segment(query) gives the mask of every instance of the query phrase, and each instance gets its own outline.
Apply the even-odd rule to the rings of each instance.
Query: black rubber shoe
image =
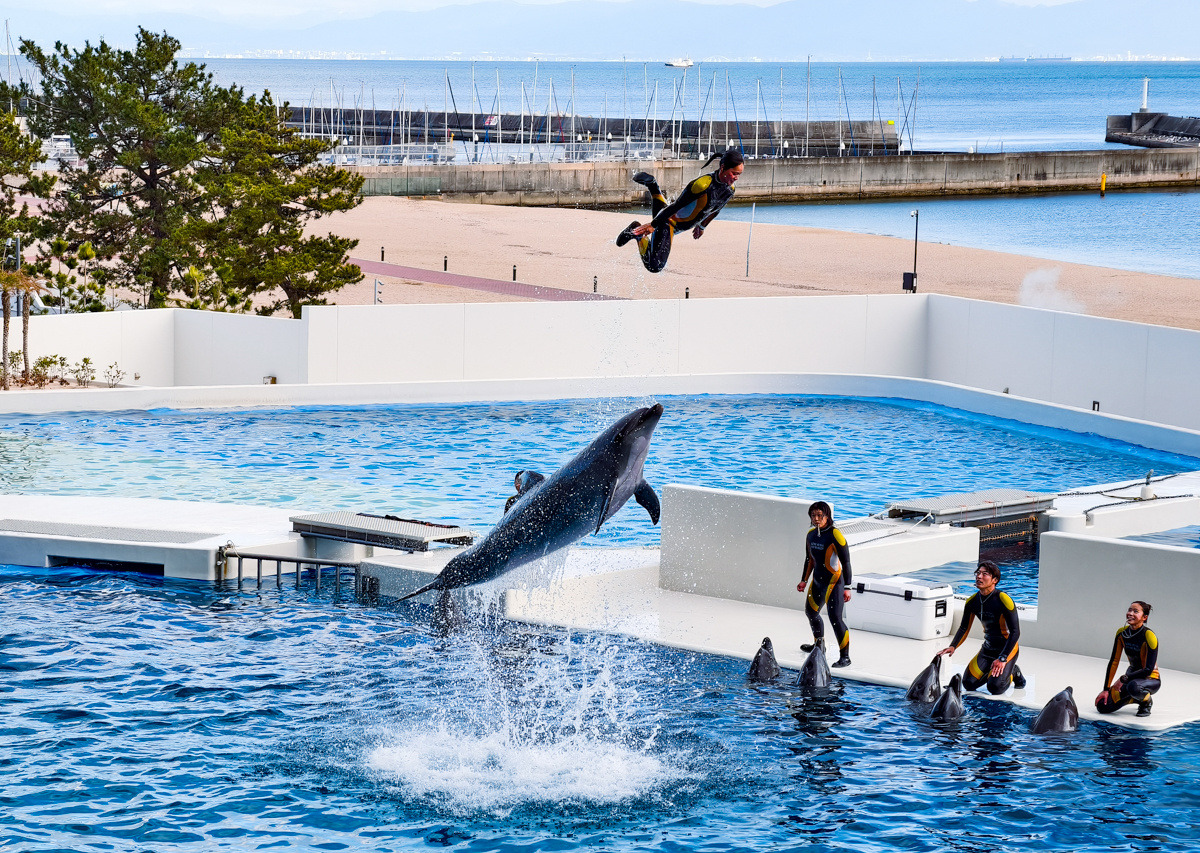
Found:
[[[621,232],[616,239],[616,245],[620,247],[625,245],[632,240],[636,239],[634,234],[632,233],[635,228],[639,227],[641,223],[637,221],[634,221]]]
[[[1136,714],[1139,717],[1146,717],[1151,715],[1152,699],[1147,699],[1145,702],[1139,703],[1139,708]]]
[[[844,653],[838,660],[831,665],[834,668],[840,668],[848,666],[851,664],[851,660],[849,656]]]
[[[646,172],[640,171],[633,174],[632,179],[633,181],[644,185],[648,187],[656,186],[656,178],[651,174]]]
[[[1026,680],[1019,666],[1014,666],[1012,679],[1014,687],[1018,689],[1024,689],[1026,686]]]
[[[801,644],[800,649],[804,652],[811,652],[818,644],[824,650],[824,643],[823,638],[814,640],[814,643],[809,643]]]

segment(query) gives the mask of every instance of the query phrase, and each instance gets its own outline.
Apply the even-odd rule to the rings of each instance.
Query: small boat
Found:
[[[671,60],[664,63],[666,67],[683,68],[689,68],[694,64],[693,61],[686,57]]]

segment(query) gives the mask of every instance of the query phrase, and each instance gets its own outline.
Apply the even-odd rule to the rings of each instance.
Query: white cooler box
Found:
[[[849,628],[922,640],[949,636],[953,615],[952,600],[954,591],[950,585],[931,586],[924,582],[901,575],[891,576],[865,575],[857,578],[851,588],[853,593],[850,602],[845,605],[844,618]]]

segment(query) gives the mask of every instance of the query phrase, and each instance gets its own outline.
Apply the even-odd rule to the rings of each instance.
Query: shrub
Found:
[[[106,370],[104,375],[109,388],[115,388],[124,376],[125,372],[119,368],[118,364],[114,361]]]
[[[96,372],[90,358],[84,357],[72,370],[71,372],[80,387],[89,387],[91,382],[95,379]]]

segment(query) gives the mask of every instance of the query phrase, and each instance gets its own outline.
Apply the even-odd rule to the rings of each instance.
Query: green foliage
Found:
[[[93,363],[89,357],[85,357],[70,370],[78,385],[85,388],[90,386],[91,382],[95,379],[96,373]]]
[[[120,369],[117,362],[114,361],[106,370],[104,376],[109,388],[113,388],[117,387],[125,375],[125,371]]]
[[[268,92],[243,102],[222,130],[220,157],[196,175],[209,197],[210,217],[199,232],[210,253],[209,260],[225,294],[238,294],[247,300],[258,293],[270,299],[258,312],[270,315],[284,307],[298,319],[303,305],[325,304],[324,295],[363,278],[360,269],[347,261],[346,255],[358,241],[334,236],[305,236],[305,228],[312,220],[332,212],[349,210],[361,203],[362,177],[318,161],[330,147],[329,141],[304,138],[282,123],[289,107],[277,107]]]
[[[60,168],[60,190],[49,201],[45,215],[53,233],[75,247],[90,240],[96,256],[108,262],[112,283],[143,292],[147,307],[163,307],[179,280],[178,272],[197,260],[199,249],[188,240],[190,226],[203,210],[203,196],[194,178],[196,165],[215,155],[224,118],[241,99],[240,89],[215,87],[211,75],[193,63],[179,64],[174,57],[181,44],[172,37],[139,29],[136,50],[117,50],[103,41],[77,51],[59,42],[51,53],[24,39],[19,50],[41,75],[43,108],[31,116],[30,125],[36,134],[69,133],[82,162]]]

